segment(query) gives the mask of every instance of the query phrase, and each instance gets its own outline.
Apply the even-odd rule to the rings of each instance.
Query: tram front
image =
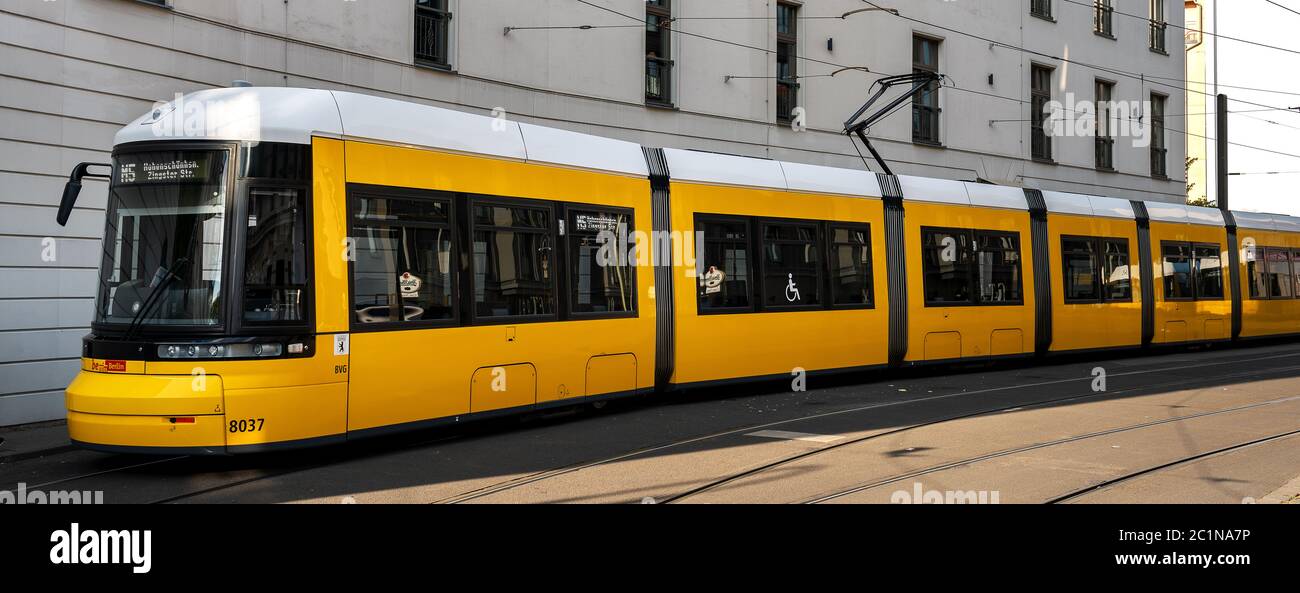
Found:
[[[110,165],[80,164],[73,172],[60,207],[59,222],[99,212],[73,209],[84,176],[108,179],[102,254],[91,330],[82,343],[82,369],[66,392],[68,428],[72,442],[97,450],[152,453],[222,453],[343,439],[347,376],[337,373],[337,359],[316,356],[317,349],[330,347],[330,336],[317,337],[313,323],[313,294],[311,213],[312,147],[309,134],[300,142],[272,142],[220,131],[231,127],[205,126],[198,135],[181,128],[159,135],[156,121],[185,101],[264,101],[264,89],[225,89],[189,95],[152,112],[119,133]]]

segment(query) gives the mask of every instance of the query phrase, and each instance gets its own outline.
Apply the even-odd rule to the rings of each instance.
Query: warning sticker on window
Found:
[[[422,282],[419,277],[413,275],[408,271],[399,276],[399,286],[403,298],[414,298],[418,297]]]
[[[720,270],[715,266],[711,266],[707,272],[700,278],[700,283],[703,288],[704,294],[713,294],[721,292],[721,288],[726,274]]]

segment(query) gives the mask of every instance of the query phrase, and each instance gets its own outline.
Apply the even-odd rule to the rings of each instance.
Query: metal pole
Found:
[[[1218,94],[1216,112],[1216,150],[1217,204],[1220,209],[1225,211],[1229,210],[1228,132],[1228,98],[1226,94]]]

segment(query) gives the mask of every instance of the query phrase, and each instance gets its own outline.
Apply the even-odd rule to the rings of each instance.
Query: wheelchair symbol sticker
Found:
[[[785,290],[785,296],[788,302],[796,302],[801,300],[800,294],[795,282],[793,279],[793,275],[791,272],[788,276],[788,284]]]

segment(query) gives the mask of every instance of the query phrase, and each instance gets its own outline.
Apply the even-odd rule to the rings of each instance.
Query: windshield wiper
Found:
[[[189,263],[189,257],[182,257],[173,261],[167,268],[166,275],[152,290],[133,317],[124,335],[125,341],[133,338],[138,330],[142,325],[146,316],[161,299],[160,295],[164,292],[167,286],[171,281],[179,276],[177,269]]]

